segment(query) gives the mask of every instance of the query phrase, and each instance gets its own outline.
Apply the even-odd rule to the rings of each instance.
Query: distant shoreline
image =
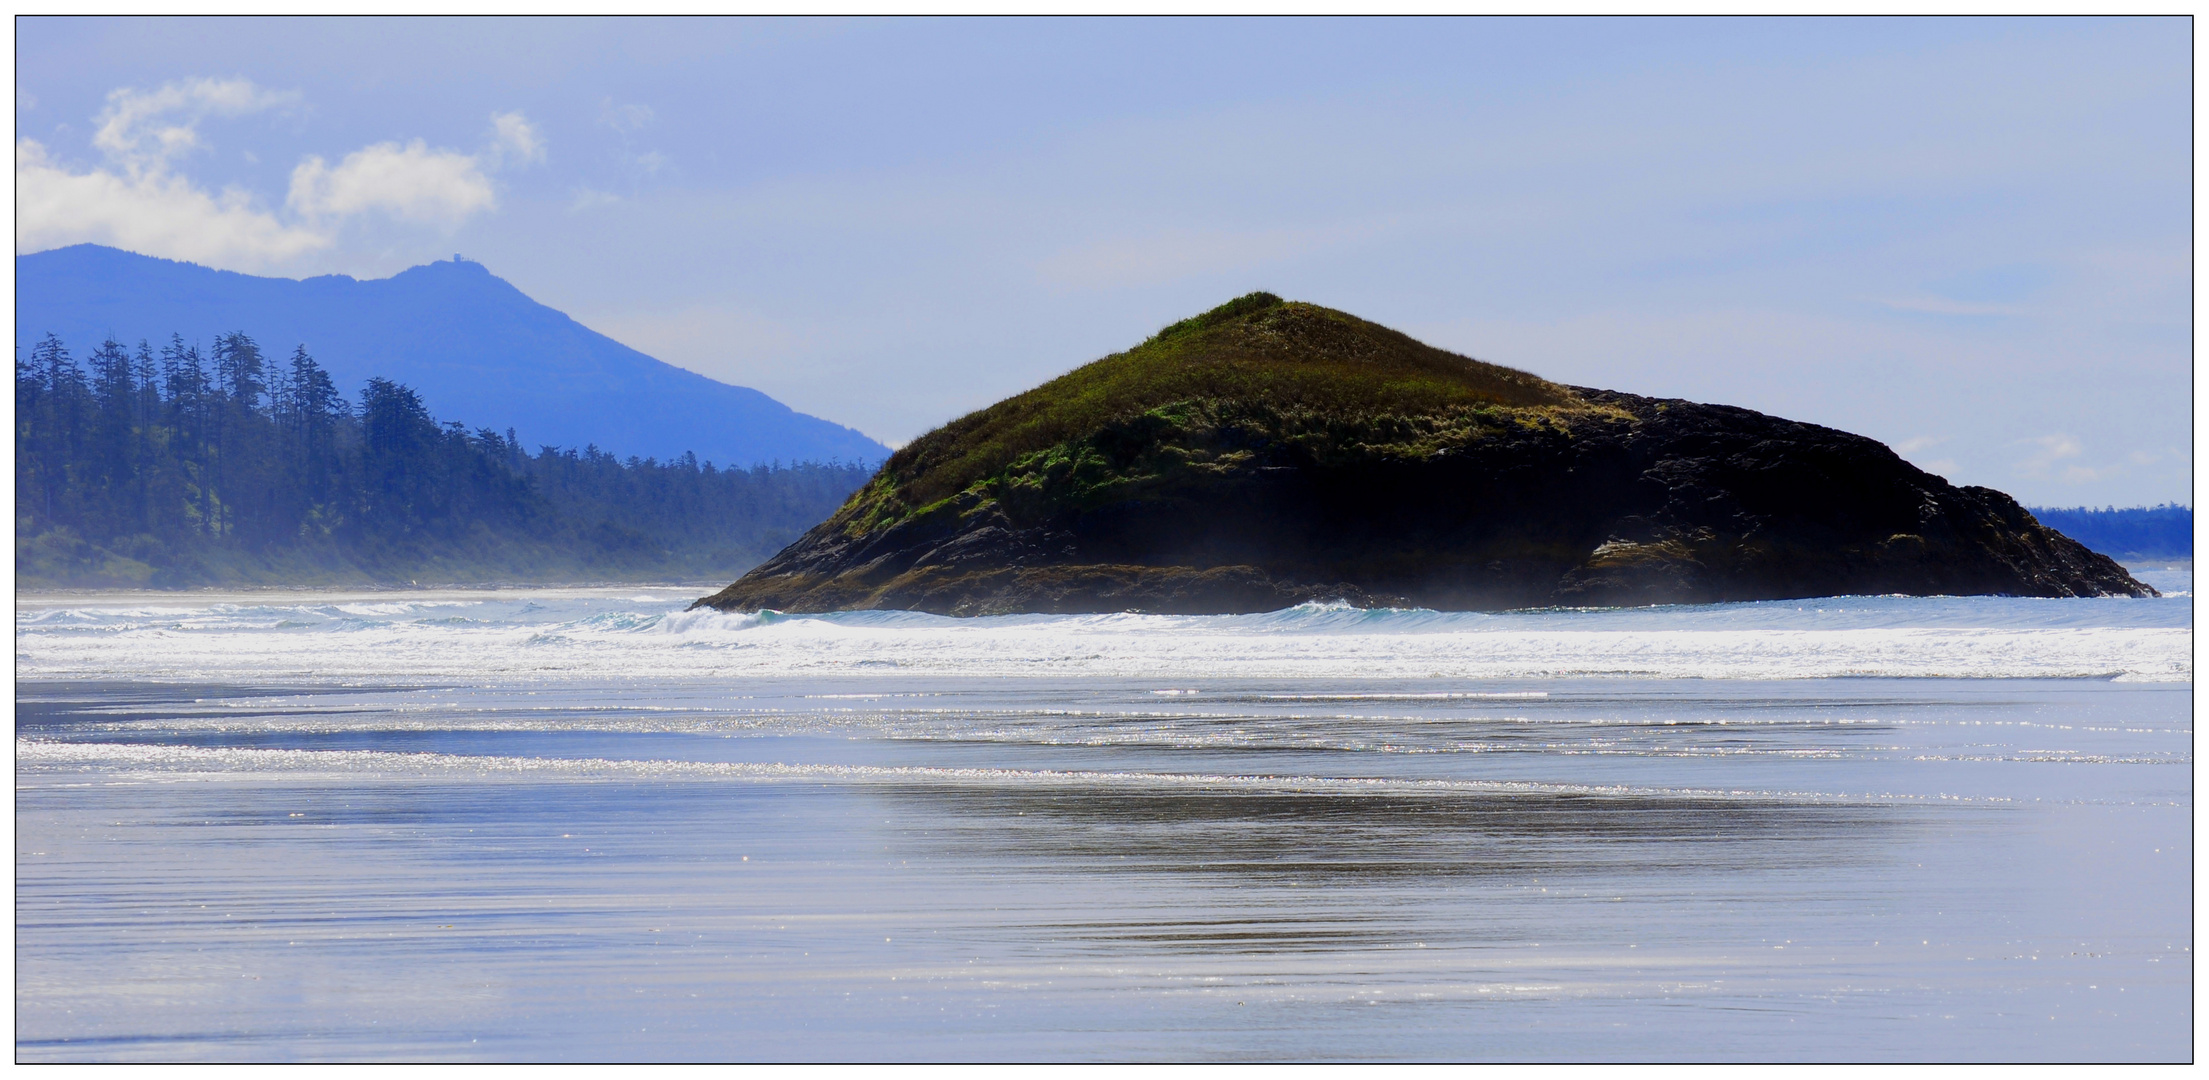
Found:
[[[2154,559],[2129,558],[2117,560],[2127,571],[2149,570],[2192,572],[2193,560],[2188,558]]]
[[[725,586],[725,579],[703,579],[692,581],[647,581],[605,580],[562,582],[447,582],[424,584],[285,585],[281,584],[201,585],[165,589],[140,587],[18,588],[15,593],[17,600],[88,595],[109,596],[186,597],[198,595],[290,595],[323,596],[365,594],[511,591],[528,590],[640,589],[703,590],[707,593]]]

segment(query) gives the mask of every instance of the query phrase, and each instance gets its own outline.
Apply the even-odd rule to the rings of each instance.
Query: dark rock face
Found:
[[[1955,485],[1914,468],[1875,440],[1741,409],[1570,387],[1591,408],[1550,422],[1502,424],[1420,455],[1315,453],[1305,444],[1230,427],[1131,448],[1124,430],[1094,438],[1117,461],[1164,449],[1206,465],[1162,474],[1105,502],[984,496],[978,487],[881,529],[856,529],[846,510],[701,605],[728,610],[909,609],[956,615],[1106,612],[1241,613],[1315,600],[1452,610],[1762,600],[1852,594],[2154,595],[2114,562],[2041,525],[2004,493]]]

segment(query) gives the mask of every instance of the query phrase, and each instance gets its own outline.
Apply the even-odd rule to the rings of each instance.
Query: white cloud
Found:
[[[33,251],[65,244],[91,242],[212,265],[262,267],[328,246],[332,238],[322,231],[288,224],[255,207],[249,194],[231,189],[218,197],[199,189],[184,177],[153,170],[129,177],[102,169],[78,174],[53,163],[43,145],[27,139],[17,141],[17,193],[18,251]]]
[[[209,114],[238,115],[264,110],[294,100],[294,95],[266,91],[243,79],[221,80],[202,78],[169,83],[151,92],[122,87],[109,93],[106,106],[96,118],[99,125],[92,142],[114,163],[134,176],[164,172],[179,158],[202,145],[196,123]]]
[[[297,95],[266,90],[244,79],[201,79],[171,82],[151,91],[124,87],[109,93],[91,141],[106,163],[80,172],[57,160],[46,145],[26,138],[17,142],[17,239],[19,252],[82,242],[102,243],[150,254],[248,270],[277,265],[333,244],[345,221],[374,212],[399,221],[451,229],[498,204],[491,174],[504,165],[544,161],[546,141],[521,112],[492,113],[492,141],[478,154],[428,147],[424,141],[378,143],[349,153],[333,165],[318,155],[305,157],[293,171],[283,214],[262,206],[253,193],[235,188],[212,194],[179,170],[183,159],[206,145],[198,126],[209,115],[244,115],[294,102]]]
[[[602,99],[597,122],[622,136],[621,158],[633,174],[649,179],[657,177],[672,165],[670,158],[659,150],[637,151],[631,148],[629,136],[653,124],[657,116],[650,107],[639,104],[617,104],[610,98]]]
[[[280,106],[294,96],[264,90],[243,79],[195,79],[169,83],[152,91],[124,88],[113,91],[97,118],[92,144],[104,154],[109,167],[77,172],[62,164],[40,141],[19,139],[16,152],[18,249],[28,250],[79,242],[94,242],[194,261],[260,267],[328,246],[332,238],[315,228],[285,221],[259,207],[250,193],[233,189],[216,194],[202,189],[173,169],[180,158],[205,145],[196,126],[208,115],[240,115]]]
[[[546,157],[544,142],[534,126],[519,112],[493,113],[494,140],[489,154],[498,163],[509,159],[523,163],[541,163]]]
[[[569,207],[569,213],[576,213],[602,206],[617,204],[623,200],[617,195],[585,187],[580,187],[573,190],[573,197]]]
[[[496,208],[495,192],[480,160],[473,156],[447,150],[431,150],[419,138],[403,147],[391,142],[375,144],[347,155],[333,168],[317,155],[306,158],[294,170],[286,206],[309,220],[351,216],[374,209],[399,220],[456,227],[475,212]]]
[[[615,105],[609,97],[603,100],[599,119],[601,123],[624,135],[649,125],[655,118],[654,111],[646,106],[638,104]]]
[[[2023,441],[2039,446],[2041,450],[2020,463],[2020,469],[2044,472],[2057,462],[2079,456],[2083,451],[2083,446],[2079,440],[2069,434],[2055,433]]]
[[[2017,472],[2024,476],[2039,479],[2056,478],[2068,483],[2087,483],[2107,478],[2123,471],[2122,464],[2097,469],[2072,461],[2083,454],[2083,444],[2070,434],[2056,433],[2022,441],[2041,448],[2015,465]]]
[[[1928,436],[1917,436],[1893,444],[1892,448],[1898,455],[1907,456],[1946,441],[1946,437]]]

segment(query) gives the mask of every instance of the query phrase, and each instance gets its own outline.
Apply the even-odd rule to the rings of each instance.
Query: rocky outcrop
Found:
[[[1459,357],[1464,385],[1403,391],[1434,373],[1429,356],[1416,371],[1380,354],[1410,340],[1333,311],[1272,301],[1149,342],[1030,393],[916,440],[831,519],[702,605],[729,610],[909,609],[957,615],[1027,612],[1254,612],[1315,600],[1452,610],[1758,600],[1849,594],[2153,595],[2114,562],[2041,525],[2007,495],[1925,474],[1870,438],[1736,408],[1561,386]],[[1116,392],[1126,398],[1089,423],[1065,419],[1067,401],[1090,410]],[[1151,381],[1181,382],[1147,399],[1133,390]],[[1241,365],[1231,377],[1208,373],[1221,356]],[[1299,340],[1330,343],[1317,351],[1279,346]],[[1329,372],[1346,372],[1350,390],[1328,384]],[[1314,319],[1326,333],[1297,336]]]

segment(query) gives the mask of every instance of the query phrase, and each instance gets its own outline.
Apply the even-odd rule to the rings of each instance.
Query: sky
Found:
[[[377,277],[460,253],[590,327],[669,362],[767,394],[895,445],[1255,288],[1352,312],[1450,350],[1579,385],[1732,404],[1866,434],[1952,482],[1998,487],[2030,505],[2191,503],[2191,24],[2185,20],[1043,20],[17,19],[18,253],[88,241],[255,274]]]

